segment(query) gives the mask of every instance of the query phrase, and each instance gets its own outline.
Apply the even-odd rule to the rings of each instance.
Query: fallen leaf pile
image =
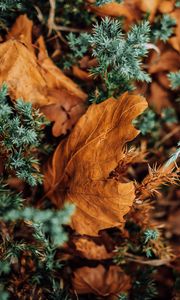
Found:
[[[120,3],[113,1],[97,6],[101,1],[90,0],[78,1],[33,0],[33,9],[31,14],[19,14],[7,31],[4,27],[0,39],[0,87],[6,82],[8,89],[8,99],[10,107],[20,98],[36,107],[50,122],[43,127],[43,143],[36,149],[44,184],[31,188],[19,178],[9,176],[0,155],[0,172],[5,174],[5,182],[12,190],[22,194],[25,205],[38,209],[43,209],[42,221],[47,212],[52,218],[47,225],[54,234],[59,225],[54,215],[64,210],[70,203],[75,209],[68,223],[66,217],[60,216],[62,224],[62,235],[68,235],[66,240],[56,246],[46,230],[36,236],[39,222],[33,227],[30,221],[13,222],[10,227],[0,219],[0,233],[2,249],[8,246],[15,251],[15,256],[9,251],[6,256],[1,249],[2,262],[0,274],[0,299],[6,299],[6,288],[11,295],[9,299],[26,300],[57,299],[78,300],[143,300],[147,299],[162,300],[169,299],[178,300],[179,264],[180,252],[179,241],[180,235],[179,220],[180,216],[179,193],[176,186],[178,182],[178,168],[176,159],[167,164],[174,157],[178,156],[179,126],[177,121],[179,110],[179,90],[172,89],[168,73],[180,71],[180,6],[178,0],[125,0]],[[146,43],[148,53],[142,62],[142,68],[151,76],[151,82],[133,82],[135,90],[112,97],[106,86],[106,78],[92,74],[91,68],[102,65],[92,54],[96,44],[91,43],[86,53],[81,55],[84,50],[78,39],[81,32],[91,35],[94,21],[101,22],[101,18],[122,19],[122,31],[125,38],[132,25],[147,19],[152,27],[158,18],[167,14],[177,21],[173,27],[172,34],[166,42],[159,40]],[[67,33],[74,33],[74,49],[81,54],[76,56],[68,43]],[[171,116],[163,119],[165,109],[175,112],[176,120],[171,122]],[[8,272],[3,264],[4,258],[11,261],[12,268]],[[30,247],[25,249],[26,238]],[[33,239],[37,237],[37,250]],[[105,33],[104,45],[108,40]],[[1,272],[4,277],[1,284]],[[139,128],[137,120],[141,120]],[[150,112],[149,118],[145,115]],[[42,242],[42,233],[45,238]],[[17,246],[21,243],[22,249]],[[0,130],[0,143],[2,138]],[[158,291],[156,295],[155,285]]]

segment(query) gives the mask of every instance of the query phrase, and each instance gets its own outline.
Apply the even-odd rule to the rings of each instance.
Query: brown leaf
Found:
[[[41,72],[48,82],[48,87],[54,89],[63,88],[67,90],[70,94],[80,98],[83,102],[86,99],[87,95],[79,88],[77,84],[76,84],[61,71],[53,62],[48,55],[43,37],[41,36],[37,41],[38,49],[39,47],[38,61],[41,66]]]
[[[92,81],[93,77],[92,76],[89,72],[85,71],[78,67],[79,66],[74,65],[72,68],[73,75],[82,80],[88,81]]]
[[[89,56],[85,56],[79,61],[79,65],[81,69],[85,69],[87,70],[92,67],[96,67],[98,64],[97,59],[95,58],[90,58]]]
[[[123,270],[118,266],[112,266],[107,270],[101,265],[96,266],[98,267],[93,268],[87,267],[83,267],[79,269],[78,269],[74,272],[73,285],[73,289],[79,294],[93,293],[94,294],[105,297],[116,294],[118,294],[121,292],[127,291],[131,287],[130,278],[129,276],[125,274]]]
[[[145,13],[150,13],[149,18],[150,21],[153,21],[156,13],[158,9],[159,4],[161,0],[153,0],[149,1],[145,0],[139,0],[139,8]]]
[[[113,253],[108,253],[104,245],[102,244],[99,245],[92,240],[85,238],[82,237],[74,239],[74,241],[76,248],[82,255],[84,257],[91,260],[103,260],[108,259],[113,257]]]
[[[130,212],[128,214],[128,220],[132,221],[135,224],[139,226],[143,229],[145,229],[150,226],[151,223],[152,225],[152,221],[150,217],[153,209],[152,204],[148,202],[143,202],[140,204],[135,203],[132,208]],[[137,199],[139,195],[138,190],[137,189]]]
[[[10,39],[0,45],[0,85],[4,82],[6,82],[8,86],[10,95],[13,99],[17,99],[22,97],[25,101],[29,101],[33,104],[39,106],[46,105],[49,103],[47,87],[46,80],[42,76],[40,72],[40,68],[37,62],[34,58],[34,56],[24,44],[14,39]]]
[[[174,1],[164,0],[166,1],[161,1],[159,5],[159,10],[163,15],[163,13],[166,14],[171,13],[174,8]]]
[[[158,54],[154,52],[153,51],[152,61],[156,61],[156,63],[150,65],[149,69],[150,74],[154,74],[155,73],[164,71],[168,72],[173,71],[173,72],[178,70],[180,67],[180,57],[177,52],[172,49],[168,49],[170,50],[164,51],[161,55],[159,59],[158,58]]]
[[[65,90],[59,90],[61,91],[54,89],[56,90],[51,90],[51,92],[49,95],[50,102],[49,105],[44,105],[41,107],[41,111],[45,114],[48,119],[54,123],[52,130],[53,135],[56,137],[62,134],[66,134],[68,129],[69,131],[82,115],[85,112],[86,108],[82,103],[78,103],[80,99],[76,97],[71,95]],[[72,101],[77,101],[77,103],[72,104]]]
[[[177,209],[170,213],[168,218],[167,225],[166,225],[170,231],[171,233],[172,234],[180,236],[180,209],[177,208]]]
[[[8,36],[8,40],[0,45],[0,58],[1,62],[0,69],[0,84],[6,82],[8,86],[10,95],[14,100],[21,97],[26,101],[29,101],[40,108],[46,115],[49,120],[54,122],[53,131],[54,136],[58,136],[67,132],[76,122],[86,109],[84,103],[87,97],[87,95],[69,78],[58,68],[48,56],[44,41],[42,37],[38,38],[37,45],[39,50],[37,58],[31,42],[32,36],[32,22],[25,16],[20,16],[16,21]]]
[[[20,15],[16,20],[13,26],[7,36],[7,39],[15,39],[25,44],[32,53],[34,53],[34,49],[32,43],[32,34],[33,22],[29,19],[28,19],[27,15]]]
[[[162,109],[167,107],[171,107],[171,105],[169,97],[169,92],[168,94],[167,90],[163,89],[157,82],[153,81],[151,84],[150,89],[150,95],[148,101],[150,105],[150,106],[154,107],[155,111],[159,113],[161,113]]]
[[[154,107],[157,112],[160,113],[163,108],[172,106],[171,104],[170,83],[167,76],[168,73],[177,71],[180,67],[180,58],[178,54],[170,45],[159,42],[157,46],[158,46],[160,53],[153,51],[150,56],[148,60],[148,70],[150,74],[153,74],[154,78],[154,79],[151,84],[149,90],[150,94],[148,98],[148,102],[150,106]]]
[[[165,72],[160,72],[156,74],[157,78],[157,79],[160,84],[161,86],[162,84],[162,87],[166,89],[170,89],[170,82],[167,76],[167,73]]]
[[[38,61],[41,66],[41,73],[46,80],[48,86],[48,90],[49,106],[43,106],[41,110],[44,112],[48,119],[55,122],[52,131],[54,136],[58,136],[61,134],[66,134],[67,130],[72,128],[72,127],[77,121],[81,115],[85,112],[86,108],[83,102],[86,100],[87,96],[79,87],[58,68],[48,56],[44,41],[42,36],[38,39],[37,44],[39,48]]]
[[[176,25],[175,29],[174,36],[170,37],[170,39],[168,41],[171,45],[176,51],[180,52],[180,8],[178,9],[177,9],[170,14],[170,16],[176,20]]]
[[[121,17],[122,16],[126,18],[126,22],[127,22],[129,26],[133,21],[138,19],[139,15],[135,8],[135,5],[131,3],[130,4],[125,2],[126,3],[122,3],[112,2],[113,3],[108,3],[98,7],[99,6],[90,5],[88,8],[92,11],[98,15],[103,16]]]
[[[94,236],[98,235],[98,231],[106,228],[123,226],[124,221],[123,216],[127,213],[132,205],[134,198],[134,186],[133,182],[123,183],[108,178],[110,172],[116,168],[123,155],[123,148],[125,143],[133,139],[137,136],[138,132],[131,124],[132,120],[145,110],[147,106],[145,99],[141,96],[129,95],[125,93],[117,100],[113,99],[109,99],[102,103],[97,105],[95,104],[90,106],[87,112],[79,121],[70,136],[61,142],[55,151],[51,163],[48,164],[45,175],[45,190],[50,198],[57,207],[61,207],[66,201],[76,204],[76,211],[72,218],[71,227],[80,233]]]

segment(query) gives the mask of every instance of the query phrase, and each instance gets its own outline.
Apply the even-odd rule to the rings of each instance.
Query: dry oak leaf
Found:
[[[87,95],[79,88],[77,84],[76,84],[61,71],[53,62],[48,55],[43,37],[41,35],[40,37],[37,41],[37,43],[39,50],[38,57],[38,61],[41,66],[41,70],[44,76],[46,76],[48,83],[48,87],[54,89],[63,88],[73,95],[80,98],[83,102],[87,97]]]
[[[179,54],[180,50],[180,8],[178,9],[177,9],[170,14],[171,17],[176,20],[176,25],[174,35],[171,37],[170,37],[168,41],[174,49],[178,51]]]
[[[175,6],[175,1],[173,0],[167,0],[163,1],[164,0],[160,1],[160,3],[158,9],[162,14],[167,14],[173,11],[173,10]]]
[[[167,107],[171,107],[172,105],[170,101],[170,97],[168,91],[165,89],[159,84],[155,81],[153,81],[150,86],[150,94],[148,100],[149,105],[153,107],[157,113],[161,113],[162,109]]]
[[[72,66],[72,71],[74,76],[82,80],[87,81],[91,81],[93,80],[93,76],[88,72],[83,70],[76,65]]]
[[[46,80],[48,85],[48,93],[49,105],[41,106],[41,111],[46,115],[49,120],[54,122],[53,130],[52,131],[54,136],[58,136],[63,133],[64,134],[75,124],[80,117],[85,111],[86,107],[84,103],[87,97],[87,95],[69,78],[58,68],[48,56],[43,37],[42,36],[38,39],[37,43],[39,50],[38,61],[41,66],[41,73]],[[61,121],[59,119],[61,115]]]
[[[111,252],[112,253],[107,252],[106,247],[102,244],[98,244],[96,243],[92,240],[82,237],[81,237],[73,240],[74,243],[76,247],[76,250],[79,251],[82,256],[88,259],[93,260],[103,260],[108,259],[113,257],[113,253]]]
[[[180,236],[180,208],[176,208],[176,210],[172,211],[169,216],[168,219],[167,224],[166,226],[171,233],[173,236],[173,234],[179,236]]]
[[[167,50],[166,50],[161,54],[159,58],[158,59],[158,54],[154,52],[153,53],[150,60],[150,64],[151,62],[157,62],[151,64],[150,65],[148,69],[149,73],[152,74],[159,72],[168,72],[172,71],[173,72],[177,71],[180,67],[180,57],[178,53],[174,50],[172,48]]]
[[[34,55],[35,57],[34,48],[32,44],[32,36],[33,22],[25,15],[20,15],[16,20],[8,34],[7,37],[8,41],[10,39],[15,39],[25,44],[28,48]]]
[[[45,78],[43,78],[40,72],[40,68],[34,56],[24,44],[14,39],[11,39],[1,44],[0,45],[0,85],[4,82],[6,82],[8,86],[10,95],[13,99],[17,99],[22,97],[25,101],[29,101],[33,104],[38,106],[47,105],[48,103],[47,86]]]
[[[156,74],[157,80],[157,81],[162,87],[163,88],[168,89],[166,90],[171,89],[170,84],[170,82],[167,76],[167,73],[165,72],[159,72]]]
[[[153,0],[149,1],[145,0],[138,0],[137,6],[138,6],[141,11],[145,13],[149,13],[149,19],[151,22],[153,21],[156,14],[159,10],[162,13],[169,13],[173,10],[175,5],[175,1],[173,0]]]
[[[33,49],[33,53],[35,52],[34,49],[39,50],[37,56],[38,62],[41,68],[42,75],[45,77],[48,84],[48,88],[57,88],[61,87],[65,89],[75,96],[79,97],[84,100],[87,96],[82,90],[55,65],[48,55],[43,37],[41,35],[36,42],[36,47],[32,47],[32,29],[33,25],[32,21],[28,19],[27,15],[20,15],[17,19],[10,31],[8,35],[8,39],[15,39],[25,44],[29,50]]]
[[[118,266],[112,266],[107,270],[101,265],[96,266],[98,267],[93,268],[87,267],[83,267],[78,269],[74,272],[74,276],[72,280],[73,288],[76,292],[78,294],[84,294],[91,293],[95,294],[99,296],[106,297],[117,294],[117,296],[120,292],[124,292],[130,289],[131,286],[130,277],[124,273],[124,271]]]
[[[129,211],[135,197],[134,190],[134,182],[125,183],[119,182],[109,178],[109,173],[116,168],[123,155],[123,148],[125,144],[135,138],[139,132],[133,126],[130,122],[147,108],[147,103],[143,97],[132,95],[125,93],[117,100],[113,99],[109,99],[102,103],[91,105],[87,111],[80,119],[71,133],[68,138],[63,140],[56,149],[52,158],[46,168],[44,183],[46,194],[56,206],[60,208],[66,201],[74,203],[76,207],[76,211],[72,217],[71,224],[72,228],[81,234],[96,236],[100,230],[113,227],[122,227],[124,223],[123,216]]]
[[[105,4],[101,6],[97,6],[91,5],[94,3],[90,3],[92,4],[88,6],[89,9],[98,15],[103,16],[120,17],[122,16],[126,18],[126,21],[129,26],[133,21],[138,20],[139,16],[138,10],[137,12],[134,3],[128,3],[133,1],[127,1],[124,3],[120,3],[114,2]]]
[[[49,57],[46,50],[44,41],[42,37],[38,39],[37,43],[39,47],[38,57],[37,58],[31,43],[32,37],[32,22],[24,15],[17,19],[8,36],[9,40],[1,44],[0,45],[0,84],[5,81],[8,85],[10,96],[14,99],[21,97],[26,101],[30,101],[34,105],[40,108],[45,114],[49,120],[54,122],[52,131],[54,136],[58,136],[67,132],[76,122],[85,111],[85,102],[87,95],[69,78],[57,67]]]
[[[158,9],[159,3],[162,1],[160,0],[153,0],[149,1],[145,0],[139,0],[139,4],[138,5],[139,9],[145,13],[149,13],[150,14],[149,16],[149,20],[152,21],[153,21],[155,16]]]

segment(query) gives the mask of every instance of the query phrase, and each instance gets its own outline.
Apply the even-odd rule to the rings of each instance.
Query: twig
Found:
[[[74,294],[75,294],[77,300],[79,300],[78,294],[77,294],[76,290],[74,290]]]
[[[55,30],[58,37],[66,44],[67,44],[67,42],[63,37],[60,31],[58,31],[57,27],[56,29],[57,25],[55,23],[55,16],[56,4],[56,0],[49,0],[50,8],[48,22],[47,22],[49,30],[48,33],[48,35],[49,37],[52,32],[52,30]]]
[[[48,35],[50,35],[55,25],[55,19],[54,21],[55,17],[56,1],[57,0],[49,0],[50,8],[48,22],[47,22],[49,30]]]
[[[146,46],[147,49],[150,50],[155,50],[157,53],[157,58],[153,61],[148,64],[143,64],[143,67],[146,69],[150,68],[148,67],[155,64],[156,64],[160,59],[161,52],[159,48],[155,45],[151,43],[147,43]]]
[[[55,20],[56,2],[56,0],[49,0],[50,7],[49,16],[47,24],[49,29],[48,34],[49,37],[53,30],[56,31],[56,35],[66,44],[67,44],[67,42],[64,38],[61,33],[61,31],[68,32],[83,32],[86,30],[64,26],[62,26],[56,25]]]
[[[136,262],[142,264],[154,266],[169,265],[169,263],[173,260],[171,259],[159,259],[147,260],[143,258],[141,261],[140,257],[132,255],[133,254],[127,253],[126,254],[127,260],[130,261]]]
[[[37,16],[40,22],[43,23],[44,23],[45,19],[44,21],[44,17],[39,7],[35,5],[34,4],[34,8],[35,8],[37,12]]]
[[[155,144],[155,148],[157,148],[162,144],[169,139],[174,135],[180,130],[180,126],[178,126],[174,128],[174,130],[169,133],[163,138],[158,142]]]
[[[54,24],[52,28],[52,29],[57,31],[58,30],[66,32],[85,32],[88,30],[85,30],[77,28],[70,27],[64,26],[59,26],[55,24]]]

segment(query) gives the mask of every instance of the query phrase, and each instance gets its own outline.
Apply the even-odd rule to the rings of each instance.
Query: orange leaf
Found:
[[[108,3],[98,7],[93,5],[88,6],[89,9],[98,15],[102,16],[121,17],[121,16],[125,17],[128,25],[130,25],[133,21],[138,19],[139,16],[137,11],[136,11],[134,3],[130,3],[132,4],[130,5],[126,3],[122,3],[112,2],[113,3]]]
[[[170,16],[176,20],[176,23],[175,32],[174,36],[170,37],[171,38],[167,41],[172,45],[173,48],[179,52],[180,52],[180,8],[178,9],[177,9],[170,14]]]
[[[86,100],[87,96],[79,87],[58,68],[48,56],[43,37],[42,36],[38,39],[37,44],[39,49],[38,60],[41,67],[41,73],[46,80],[48,87],[48,91],[49,105],[42,106],[42,110],[50,121],[54,121],[53,132],[53,136],[58,136],[61,134],[66,134],[67,130],[72,128],[72,127],[77,121],[81,115],[85,112],[86,108],[83,102]]]
[[[152,56],[152,61],[155,61],[155,63],[152,63],[148,69],[151,75],[152,74],[159,72],[165,71],[169,72],[172,71],[174,72],[178,70],[180,66],[180,57],[177,52],[172,49],[164,51],[158,58],[158,54],[154,52]]]
[[[10,95],[12,99],[16,99],[22,97],[25,101],[29,101],[40,108],[46,115],[49,120],[54,122],[53,131],[54,136],[58,136],[67,132],[76,122],[86,109],[84,103],[87,97],[87,95],[69,78],[58,68],[48,56],[44,41],[42,37],[39,38],[37,42],[39,49],[38,58],[35,53],[34,47],[31,42],[32,36],[32,22],[25,16],[20,16],[16,21],[8,36],[9,40],[1,44],[0,45],[0,57],[1,61],[0,70],[0,84],[6,82],[8,86]]]
[[[149,1],[145,0],[139,0],[139,7],[142,11],[146,13],[150,13],[149,20],[152,21],[153,21],[156,13],[158,9],[159,4],[161,0],[153,0]]]
[[[38,49],[39,47],[38,61],[41,66],[41,71],[43,75],[46,79],[48,83],[48,87],[51,88],[57,89],[59,88],[63,88],[73,95],[80,98],[83,102],[86,99],[87,95],[79,88],[77,84],[76,84],[61,71],[53,62],[49,57],[45,46],[44,40],[42,36],[40,36],[40,37],[37,41]]]
[[[34,53],[34,49],[32,43],[32,34],[33,22],[29,19],[28,19],[27,15],[20,15],[16,20],[13,26],[7,36],[7,39],[15,39],[25,44],[32,53]]]
[[[157,111],[155,112],[161,113],[162,109],[166,107],[171,107],[171,104],[169,98],[169,94],[167,90],[163,89],[161,85],[160,85],[155,81],[151,83],[150,90],[150,95],[148,101],[151,107],[152,106]]]
[[[172,11],[174,8],[174,1],[164,0],[166,1],[161,1],[159,5],[159,11],[162,13],[167,14],[171,12],[172,12]]]
[[[88,267],[84,267],[77,269],[74,273],[73,284],[73,288],[78,294],[82,294],[91,293],[104,297],[110,296],[111,295],[118,294],[121,292],[127,291],[131,286],[130,281],[130,277],[124,273],[124,271],[118,266],[112,266],[107,270],[101,265],[96,266],[98,267],[92,268]]]
[[[1,62],[0,67],[0,85],[4,82],[6,82],[8,86],[10,95],[13,99],[17,99],[22,97],[24,100],[29,101],[33,104],[38,106],[47,105],[49,101],[48,96],[47,84],[45,78],[41,75],[39,66],[33,55],[29,50],[23,43],[13,39],[11,39],[1,44],[0,45],[0,58]]]
[[[74,65],[72,68],[73,75],[82,80],[88,81],[92,81],[93,78],[91,74],[85,71],[78,67],[79,66]]]
[[[108,253],[104,245],[102,244],[97,244],[92,240],[90,240],[86,238],[80,237],[82,238],[78,238],[74,239],[74,242],[76,246],[76,250],[78,250],[82,255],[84,257],[91,260],[103,260],[108,259],[113,257],[113,253]]]
[[[97,105],[95,104],[90,106],[86,114],[81,118],[68,138],[62,141],[56,149],[51,162],[47,168],[45,176],[45,188],[49,197],[57,207],[61,207],[66,201],[74,203],[76,206],[75,214],[73,215],[71,225],[77,232],[94,236],[98,234],[99,230],[116,226],[119,227],[123,225],[124,221],[123,217],[129,210],[132,205],[134,198],[134,182],[122,183],[109,178],[109,173],[116,168],[123,155],[123,148],[125,143],[133,139],[137,136],[138,132],[131,123],[133,119],[143,112],[147,105],[145,100],[142,96],[129,95],[126,93],[121,96],[119,100],[109,99],[102,103]]]

